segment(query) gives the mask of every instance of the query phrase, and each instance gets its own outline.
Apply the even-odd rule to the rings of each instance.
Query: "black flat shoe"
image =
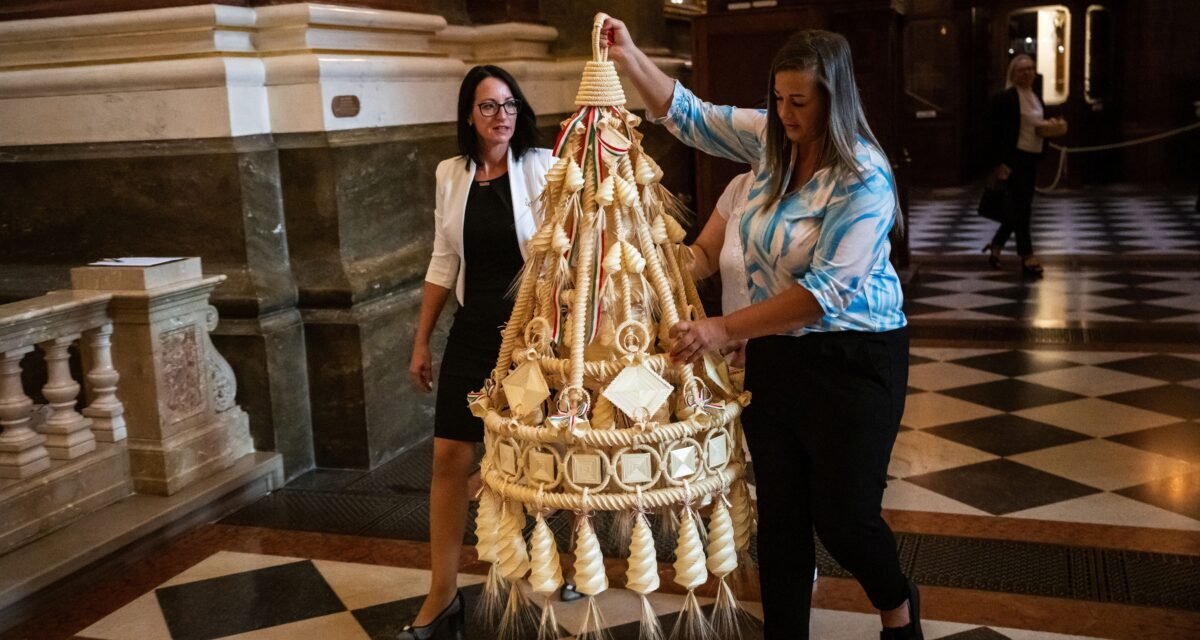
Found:
[[[564,583],[560,590],[560,600],[563,602],[569,602],[583,598],[585,594],[579,593],[571,583]]]
[[[397,640],[431,640],[435,638],[439,640],[465,640],[465,607],[461,591],[458,591],[449,605],[439,613],[437,617],[429,624],[421,626],[406,625],[397,636]]]
[[[994,249],[992,244],[990,243],[983,247],[982,252],[988,254],[988,258],[987,259],[990,266],[994,268],[1000,268],[1000,263],[999,250]]]
[[[915,584],[910,580],[908,584],[909,595],[908,600],[908,606],[910,621],[905,627],[883,628],[880,633],[880,640],[924,640],[920,616],[920,596],[919,591]]]

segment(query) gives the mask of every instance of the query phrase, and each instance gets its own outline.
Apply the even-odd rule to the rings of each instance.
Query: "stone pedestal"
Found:
[[[234,402],[236,383],[229,366],[212,345],[208,335],[217,323],[217,311],[207,303],[212,290],[224,280],[224,276],[202,277],[199,257],[150,267],[81,267],[72,270],[72,286],[77,290],[102,290],[114,295],[109,309],[113,319],[113,358],[116,369],[121,372],[121,398],[124,403],[131,473],[136,491],[170,495],[192,482],[230,466],[237,459],[253,450],[247,416]]]

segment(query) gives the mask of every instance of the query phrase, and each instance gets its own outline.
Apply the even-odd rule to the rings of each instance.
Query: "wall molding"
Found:
[[[469,27],[450,24],[440,15],[307,3],[252,8],[212,4],[89,15],[0,22],[0,147],[204,139],[430,124],[454,121],[458,85],[470,65],[486,62],[502,64],[517,77],[536,111],[547,114],[571,112],[584,59],[555,59],[549,52],[559,34],[553,27],[524,23],[508,23]],[[355,96],[360,106],[357,114],[340,117],[332,111],[335,96]],[[671,75],[680,75],[684,60],[660,56],[655,61]],[[636,93],[627,91],[631,107],[638,108]]]

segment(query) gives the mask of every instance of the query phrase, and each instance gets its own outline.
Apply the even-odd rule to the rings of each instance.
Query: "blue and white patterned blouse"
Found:
[[[881,332],[906,326],[900,282],[889,260],[891,248],[888,234],[897,213],[894,182],[885,156],[860,137],[854,150],[863,178],[826,167],[818,170],[806,185],[771,204],[765,162],[767,115],[765,111],[713,105],[702,101],[676,81],[672,102],[666,115],[653,121],[663,124],[683,143],[712,155],[752,165],[755,175],[740,228],[750,300],[757,304],[798,284],[812,293],[824,311],[823,318],[790,334],[849,330]]]

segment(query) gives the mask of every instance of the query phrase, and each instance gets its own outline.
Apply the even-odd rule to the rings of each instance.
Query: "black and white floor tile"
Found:
[[[937,348],[913,348],[907,405],[889,471],[893,477],[883,503],[887,508],[1152,527],[1200,531],[1200,358],[1199,354]]]
[[[394,637],[417,610],[429,585],[429,572],[424,570],[223,551],[211,556],[82,631],[77,637],[92,640],[291,640],[298,638],[328,640],[374,640]],[[950,640],[1088,640],[1077,636],[930,620],[923,624],[926,638]],[[879,622],[875,615],[816,609],[811,622],[811,637],[827,640],[856,640],[877,635]],[[611,589],[598,597],[608,631],[614,640],[636,640],[641,601],[631,591]],[[576,632],[582,621],[583,600],[570,603],[555,602],[555,611],[564,637]],[[684,597],[657,593],[650,599],[668,633]],[[460,586],[470,608],[482,590],[482,576],[460,576]],[[753,619],[744,631],[744,639],[762,638],[757,621],[762,609],[753,602],[743,604]],[[469,616],[466,637],[471,640],[494,636]]]
[[[1078,191],[1065,190],[1036,196],[1033,203],[1032,234],[1036,253],[1043,256],[1166,255],[1195,255],[1200,253],[1200,212],[1195,211],[1196,193],[1177,193],[1116,186]],[[914,255],[933,256],[980,254],[982,247],[989,242],[998,225],[976,214],[981,187],[921,190],[913,195],[909,210],[910,248]]]
[[[1066,322],[1098,322],[1200,323],[1200,258],[1196,270],[1125,271],[1109,269],[1062,269],[1050,267],[1040,279],[1024,279],[1012,271],[955,270],[934,268],[923,269],[906,289],[906,313],[912,321],[934,319],[1033,322],[1057,321]]]

